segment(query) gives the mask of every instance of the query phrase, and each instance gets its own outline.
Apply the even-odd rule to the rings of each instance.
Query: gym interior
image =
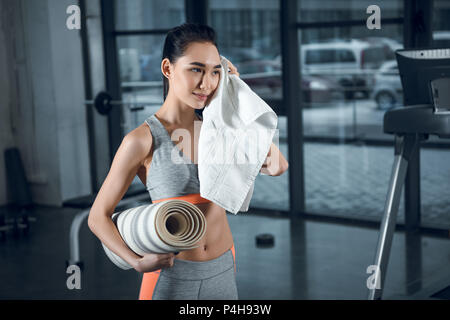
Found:
[[[249,211],[227,215],[236,250],[236,280],[240,299],[264,300],[435,300],[450,299],[450,99],[448,93],[450,74],[450,1],[438,0],[333,1],[293,0],[228,1],[207,0],[0,0],[0,165],[0,299],[137,299],[142,275],[134,270],[121,270],[110,262],[98,238],[88,228],[86,218],[124,136],[160,108],[163,101],[163,85],[160,64],[164,37],[168,30],[185,22],[208,24],[217,31],[219,52],[236,66],[242,80],[274,110],[279,118],[275,142],[289,163],[289,169],[280,176],[257,175]],[[115,211],[151,203],[148,191],[136,176]],[[78,269],[80,278],[75,287],[70,279]]]

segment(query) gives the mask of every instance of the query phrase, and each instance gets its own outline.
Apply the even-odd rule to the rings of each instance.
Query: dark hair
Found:
[[[165,40],[163,49],[162,60],[168,58],[171,63],[175,63],[178,58],[182,56],[190,43],[195,42],[210,42],[218,48],[216,41],[216,34],[213,28],[206,25],[191,23],[185,23],[181,25],[173,28],[167,33]],[[165,100],[167,96],[169,88],[169,83],[167,78],[163,74],[163,95]]]

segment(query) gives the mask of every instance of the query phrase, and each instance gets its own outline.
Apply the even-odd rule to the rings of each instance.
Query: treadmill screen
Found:
[[[446,49],[418,49],[412,50],[408,49],[396,50],[396,56],[404,94],[404,105],[434,104],[435,112],[450,112],[450,102],[447,100],[450,87],[443,91],[445,85],[449,83],[446,79],[450,79],[450,48]]]

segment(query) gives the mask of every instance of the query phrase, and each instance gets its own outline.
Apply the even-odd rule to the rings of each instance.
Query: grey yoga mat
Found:
[[[162,253],[177,252],[192,249],[198,247],[197,243],[204,235],[206,231],[206,220],[202,211],[193,204],[184,200],[173,199],[129,209],[113,214],[112,219],[116,225],[121,236],[124,241],[132,251],[141,256],[147,253]],[[104,250],[111,261],[117,266],[125,270],[132,268],[129,264],[113,252],[102,243]]]

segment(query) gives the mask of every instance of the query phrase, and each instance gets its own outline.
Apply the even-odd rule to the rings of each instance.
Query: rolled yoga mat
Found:
[[[160,202],[129,209],[113,214],[112,219],[124,241],[132,251],[141,256],[148,253],[164,253],[177,252],[192,249],[198,247],[197,243],[204,235],[206,231],[206,219],[202,211],[192,203],[182,200],[171,199]],[[125,270],[133,268],[129,264],[120,257],[114,253],[102,243],[104,250],[111,261],[117,266]]]

